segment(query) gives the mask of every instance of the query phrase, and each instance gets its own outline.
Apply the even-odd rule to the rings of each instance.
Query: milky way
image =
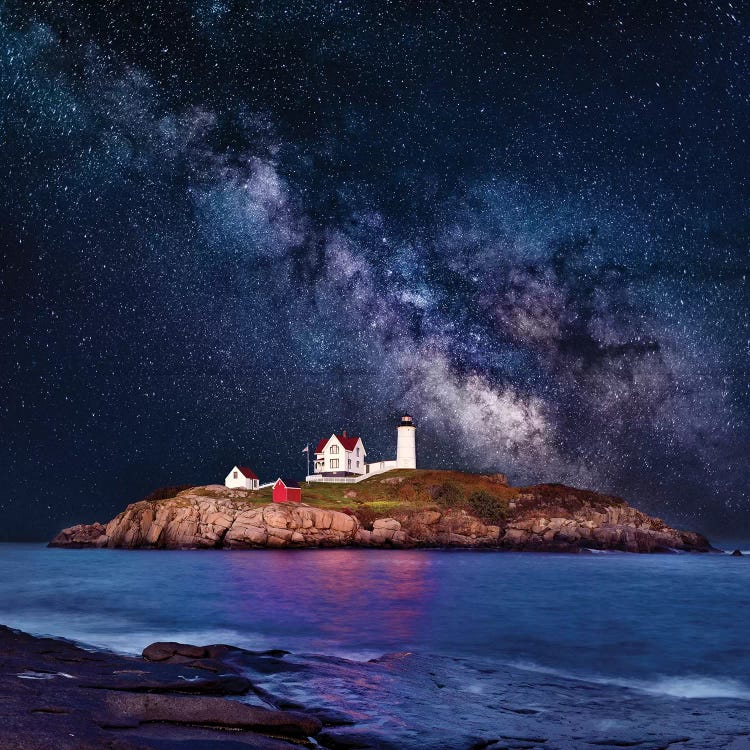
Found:
[[[1,388],[2,538],[43,537],[64,523],[105,518],[157,485],[220,481],[232,463],[247,462],[265,479],[303,474],[303,445],[342,427],[363,435],[371,460],[392,457],[396,418],[407,409],[418,421],[419,461],[424,466],[507,472],[514,482],[560,481],[619,494],[666,519],[724,535],[746,531],[750,400],[749,237],[750,28],[742,9],[727,2],[678,4],[598,3],[482,8],[475,3],[63,2],[0,2]]]

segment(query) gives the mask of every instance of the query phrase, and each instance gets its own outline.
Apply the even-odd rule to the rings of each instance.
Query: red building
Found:
[[[301,502],[301,489],[297,483],[286,481],[280,478],[273,484],[273,502],[277,503],[286,502]]]

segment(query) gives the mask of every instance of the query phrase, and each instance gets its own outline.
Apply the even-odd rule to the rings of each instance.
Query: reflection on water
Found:
[[[236,553],[226,555],[222,568],[227,584],[227,595],[222,602],[250,627],[259,617],[271,625],[276,621],[280,628],[307,634],[309,648],[317,649],[333,643],[361,643],[365,649],[369,643],[394,642],[413,643],[423,623],[435,587],[429,576],[429,556],[417,551],[405,551],[391,557],[372,554],[352,554],[352,550],[322,550],[311,552],[273,552],[271,563],[260,566],[257,554]]]

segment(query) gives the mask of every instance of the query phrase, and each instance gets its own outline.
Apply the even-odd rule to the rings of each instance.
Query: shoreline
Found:
[[[390,653],[365,661],[329,656],[296,654],[282,650],[250,651],[226,645],[199,646],[161,641],[144,648],[142,657],[120,655],[107,650],[86,648],[64,639],[34,636],[0,625],[0,746],[5,750],[205,750],[222,749],[290,750],[308,747],[392,750],[475,750],[482,748],[585,750],[624,747],[662,748],[674,745],[705,750],[722,750],[745,737],[747,698],[727,695],[695,696],[652,692],[648,686],[595,680],[550,670],[420,653]]]
[[[153,644],[144,650],[144,657],[128,656],[101,649],[87,648],[65,639],[36,636],[0,625],[0,746],[5,750],[96,750],[103,748],[134,750],[222,746],[283,750],[310,745],[309,738],[319,734],[324,724],[312,711],[282,710],[256,694],[253,684],[231,664],[231,653],[241,650],[221,645],[202,648],[172,644]],[[271,658],[273,653],[247,653],[258,659]]]

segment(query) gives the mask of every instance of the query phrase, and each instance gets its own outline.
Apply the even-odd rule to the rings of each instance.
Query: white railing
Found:
[[[348,484],[357,483],[367,478],[369,475],[363,475],[351,477],[352,476],[347,477],[335,476],[309,475],[305,477],[307,482],[338,483]]]
[[[306,481],[309,482],[335,483],[350,484],[358,483],[370,477],[393,470],[397,468],[397,461],[393,460],[389,461],[384,461],[371,464],[366,464],[367,473],[356,476],[327,476],[316,474],[306,476]]]
[[[277,480],[276,480],[262,484],[259,485],[258,490],[261,489],[268,487],[273,486]]]

